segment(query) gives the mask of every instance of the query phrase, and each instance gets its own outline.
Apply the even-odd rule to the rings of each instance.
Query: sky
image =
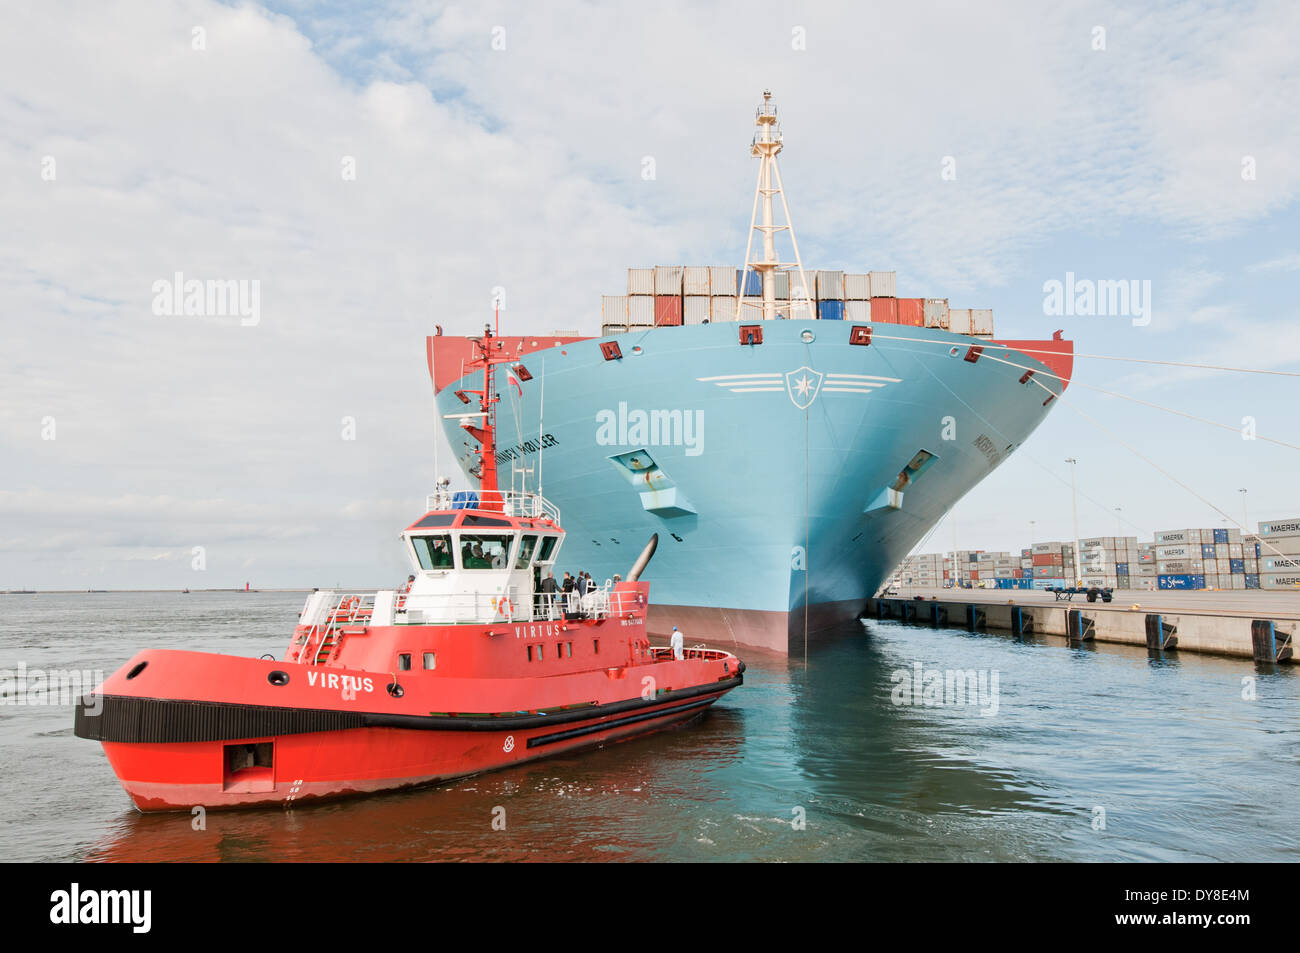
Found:
[[[897,271],[899,294],[993,309],[999,338],[1044,338],[1061,328],[1083,354],[1300,373],[1300,63],[1296,4],[920,3],[548,4],[27,2],[9,3],[0,45],[0,286],[6,361],[0,377],[0,590],[388,585],[407,572],[396,539],[431,489],[436,426],[422,340],[438,324],[449,334],[474,333],[490,317],[493,288],[505,288],[505,331],[599,330],[600,295],[621,293],[629,265],[742,263],[756,168],[748,148],[763,88],[772,89],[786,139],[780,162],[803,259],[812,268]],[[959,502],[954,515],[959,548],[1010,549],[1073,536],[1068,457],[1077,458],[1080,536],[1130,534],[1300,516],[1297,458],[1297,446],[1296,378],[1080,357],[1068,395],[1021,450]],[[1150,287],[1150,317],[1045,313],[1045,285],[1068,276]],[[234,283],[243,305],[197,316],[170,307],[176,277]],[[946,519],[917,551],[950,548],[954,529]],[[1114,392],[1217,422],[1220,428],[1087,388]]]

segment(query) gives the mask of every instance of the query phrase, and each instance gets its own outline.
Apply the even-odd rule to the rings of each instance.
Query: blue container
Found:
[[[1260,588],[1259,579],[1259,574],[1245,574],[1245,585],[1247,589],[1256,589]]]
[[[1213,559],[1217,558],[1216,553],[1216,548],[1214,544],[1201,544],[1201,559]]]
[[[819,317],[824,320],[844,320],[844,302],[837,300],[825,300],[818,303]]]
[[[1230,572],[1234,574],[1245,573],[1244,564],[1244,559],[1230,559]]]
[[[750,296],[762,296],[762,275],[755,271],[746,271],[737,269],[737,287],[742,289],[739,294]]]
[[[1229,541],[1227,529],[1213,529],[1213,536],[1215,544],[1222,543],[1227,544]]]
[[[1262,555],[1261,544],[1257,543],[1254,546],[1255,555],[1257,558]]]
[[[473,491],[458,491],[453,495],[452,502],[452,509],[473,509],[477,508],[479,502],[479,498],[477,493]]]
[[[1158,590],[1182,590],[1201,589],[1205,588],[1204,574],[1176,574],[1172,575],[1157,575]]]
[[[1116,563],[1116,574],[1126,576],[1129,574],[1129,563]]]

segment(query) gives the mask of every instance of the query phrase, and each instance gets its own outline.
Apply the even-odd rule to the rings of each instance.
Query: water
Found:
[[[747,682],[694,723],[676,730],[436,787],[293,809],[208,813],[205,830],[194,831],[190,815],[141,815],[131,808],[97,744],[73,737],[71,707],[0,706],[0,860],[560,860],[799,861],[1138,860],[1295,861],[1300,849],[1287,809],[1300,782],[1300,681],[1294,668],[1177,654],[1160,660],[1118,645],[1070,650],[1058,638],[1020,643],[1009,636],[867,622],[812,648],[807,663],[746,649]],[[0,596],[0,667],[101,669],[109,673],[142,647],[191,648],[244,655],[281,654],[303,598],[300,594],[102,594]],[[911,707],[892,704],[892,674],[917,662],[930,669],[972,669],[998,673],[998,713],[985,717],[979,706]],[[492,828],[496,808],[504,808],[505,831]],[[1244,681],[1253,682],[1256,700],[1243,700]]]

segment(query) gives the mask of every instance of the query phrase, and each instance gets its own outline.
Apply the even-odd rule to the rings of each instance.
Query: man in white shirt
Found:
[[[678,627],[674,626],[671,634],[670,644],[675,660],[682,660],[684,656],[683,648],[684,644],[684,638],[683,634]]]

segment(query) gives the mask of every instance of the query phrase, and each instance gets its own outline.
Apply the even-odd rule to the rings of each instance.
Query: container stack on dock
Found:
[[[1121,590],[1300,590],[1300,518],[1258,523],[1259,533],[1243,535],[1235,528],[1173,529],[1156,533],[1152,543],[1142,543],[1135,537],[1096,537],[1079,539],[1080,564],[1076,573],[1073,541],[1037,542],[1015,554],[957,550],[955,568],[952,553],[911,555],[900,565],[899,582],[925,588],[951,586],[955,578],[961,587],[1017,589],[1068,587],[1076,584]]]
[[[741,300],[740,320],[750,322],[764,319],[761,274],[728,266],[657,266],[653,268],[628,268],[627,295],[602,297],[602,336],[660,327],[736,320],[737,295]],[[898,298],[895,272],[846,273],[842,271],[805,269],[777,272],[775,284],[776,318],[805,317],[805,308],[790,303],[811,299],[818,319],[893,324],[948,330],[987,339],[993,336],[992,309],[950,309],[947,298]]]

